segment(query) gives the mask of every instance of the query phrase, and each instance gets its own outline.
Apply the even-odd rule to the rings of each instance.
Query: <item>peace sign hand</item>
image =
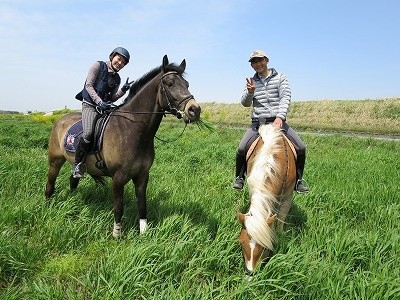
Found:
[[[129,81],[129,77],[128,77],[125,84],[123,85],[121,89],[124,93],[128,91],[129,90],[131,85],[134,81],[128,82]]]
[[[254,93],[255,91],[255,87],[254,83],[253,78],[246,78],[246,87],[249,93]]]

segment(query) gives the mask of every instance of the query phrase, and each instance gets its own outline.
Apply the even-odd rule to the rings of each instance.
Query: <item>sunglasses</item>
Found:
[[[261,62],[266,58],[253,58],[255,59],[251,59],[251,63],[253,63],[251,64]]]

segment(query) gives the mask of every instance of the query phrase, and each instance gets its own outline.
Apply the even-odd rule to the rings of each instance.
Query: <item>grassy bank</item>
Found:
[[[290,125],[298,130],[321,131],[358,132],[376,134],[385,134],[400,135],[400,98],[394,98],[392,99],[368,100],[356,100],[352,101],[332,100],[301,102],[292,102],[288,117],[288,121]],[[249,123],[250,108],[243,107],[240,103],[230,104],[214,103],[201,103],[204,118],[214,123],[236,126],[247,126]]]

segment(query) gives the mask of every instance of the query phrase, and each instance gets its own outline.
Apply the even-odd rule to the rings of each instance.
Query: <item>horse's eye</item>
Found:
[[[166,80],[165,83],[167,86],[172,87],[174,84],[174,82],[171,78],[170,80]]]

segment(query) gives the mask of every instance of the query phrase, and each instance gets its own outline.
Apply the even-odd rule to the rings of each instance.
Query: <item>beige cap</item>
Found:
[[[256,50],[251,52],[249,61],[250,63],[253,58],[261,58],[265,57],[268,58],[267,54],[264,51],[260,50]]]

